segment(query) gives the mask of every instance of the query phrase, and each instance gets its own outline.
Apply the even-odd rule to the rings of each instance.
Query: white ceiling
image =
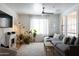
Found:
[[[37,4],[33,3],[6,3],[7,6],[13,9],[16,13],[23,14],[41,14],[42,12],[42,7],[44,6],[45,7],[45,11],[48,12],[54,13],[57,14],[61,13],[65,11],[71,7],[72,7],[77,4],[71,3],[42,3],[44,4],[40,3]]]

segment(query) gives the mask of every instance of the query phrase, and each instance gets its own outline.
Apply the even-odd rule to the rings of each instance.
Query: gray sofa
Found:
[[[53,44],[54,50],[53,52],[54,56],[79,56],[79,38],[74,37],[70,38],[71,37],[66,37],[63,35],[64,36],[60,35],[58,36],[60,37],[55,37],[47,39],[46,41],[49,41]]]
[[[52,40],[51,41],[52,45],[53,43],[54,49],[54,55],[69,56],[79,56],[79,44],[78,46],[79,42],[79,39],[77,38],[73,38],[75,39],[68,39],[70,40],[66,42],[66,43],[61,41],[60,38],[58,41]],[[67,39],[66,37],[65,41]],[[71,43],[71,41],[72,41],[72,42]],[[73,43],[73,44],[72,45],[72,43]]]

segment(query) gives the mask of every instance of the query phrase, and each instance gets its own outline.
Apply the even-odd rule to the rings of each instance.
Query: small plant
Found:
[[[35,38],[37,34],[36,32],[37,32],[34,28],[33,33],[33,37]]]

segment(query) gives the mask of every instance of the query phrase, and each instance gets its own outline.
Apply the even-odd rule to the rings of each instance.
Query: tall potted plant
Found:
[[[23,40],[25,44],[29,44],[30,42],[30,37],[29,33],[25,32],[24,35],[24,39]]]

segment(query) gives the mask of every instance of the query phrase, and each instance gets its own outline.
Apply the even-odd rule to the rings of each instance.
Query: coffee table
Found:
[[[51,42],[44,42],[45,52],[46,50],[46,55],[49,56],[53,55],[53,52],[54,48]]]

